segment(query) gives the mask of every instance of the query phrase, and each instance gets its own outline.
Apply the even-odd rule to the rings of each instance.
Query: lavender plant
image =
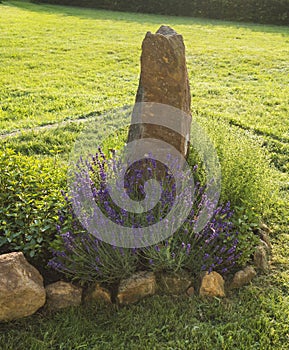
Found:
[[[110,284],[129,276],[139,269],[146,269],[156,271],[170,271],[174,272],[185,269],[197,275],[200,271],[219,271],[224,274],[234,267],[242,255],[239,245],[240,241],[238,234],[230,220],[233,212],[230,207],[230,203],[217,207],[212,214],[211,218],[200,232],[193,230],[201,215],[201,209],[205,207],[209,212],[214,207],[214,203],[206,197],[206,185],[202,186],[199,181],[195,187],[195,201],[187,218],[181,227],[170,237],[157,245],[144,248],[119,248],[98,239],[84,229],[73,213],[73,198],[69,198],[64,194],[67,205],[59,215],[59,224],[57,228],[59,233],[59,239],[53,250],[54,258],[48,263],[51,267],[62,272],[72,279],[76,279],[83,282],[98,281]],[[165,225],[167,213],[171,210],[176,195],[174,179],[167,168],[162,169],[153,159],[146,160],[145,164],[138,163],[126,175],[124,184],[129,196],[135,200],[140,200],[145,196],[144,183],[150,177],[156,178],[161,184],[163,190],[159,203],[150,211],[140,215],[133,215],[129,212],[117,206],[110,197],[106,181],[119,170],[117,160],[113,151],[108,160],[100,148],[97,153],[87,160],[81,159],[77,179],[81,179],[81,175],[88,177],[94,200],[104,213],[120,225],[138,228],[163,220]],[[193,166],[193,173],[200,178],[198,166]]]
[[[61,241],[61,249],[53,249],[54,258],[49,261],[48,265],[54,269],[64,273],[68,277],[72,280],[77,280],[83,283],[99,281],[109,285],[115,283],[121,279],[128,277],[136,271],[138,264],[138,258],[135,250],[116,247],[99,240],[89,233],[85,231],[79,231],[76,234],[69,231],[60,235]]]
[[[59,238],[53,242],[52,248],[53,258],[49,261],[48,265],[52,268],[62,273],[72,280],[76,280],[83,283],[99,281],[108,284],[112,284],[131,275],[137,270],[138,260],[137,251],[134,249],[127,249],[113,246],[98,239],[84,229],[76,217],[73,211],[71,200],[63,191],[62,193],[65,199],[66,205],[58,214],[59,218],[59,222],[57,225],[57,230],[59,234]]]
[[[207,224],[201,232],[194,232],[192,228],[197,220],[198,216],[197,212],[193,209],[183,226],[170,239],[155,246],[147,248],[143,251],[145,260],[147,261],[153,271],[161,271],[176,272],[185,269],[197,275],[201,271],[218,271],[224,274],[228,272],[235,266],[242,255],[242,251],[238,248],[239,242],[239,234],[234,228],[230,219],[233,214],[229,201],[226,205],[220,206],[215,210],[212,218]]]

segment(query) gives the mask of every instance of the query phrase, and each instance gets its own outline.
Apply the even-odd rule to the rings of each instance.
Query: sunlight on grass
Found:
[[[65,160],[82,126],[74,121],[93,116],[101,118],[101,113],[133,103],[138,84],[142,40],[147,31],[155,32],[161,24],[170,25],[184,36],[192,99],[192,113],[200,123],[211,119],[236,126],[248,137],[257,138],[269,152],[271,163],[281,188],[280,196],[272,208],[270,225],[273,230],[273,248],[272,271],[267,275],[260,275],[253,284],[222,301],[207,302],[198,298],[179,300],[155,297],[144,301],[135,306],[118,310],[113,307],[104,309],[93,308],[73,309],[52,315],[39,314],[33,317],[0,326],[0,349],[8,349],[154,349],[289,349],[289,298],[288,228],[289,176],[289,28],[207,20],[123,13],[34,4],[23,1],[5,1],[0,7],[0,135],[19,130],[19,134],[0,139],[0,150],[11,148],[23,155],[47,155],[54,157],[63,156]],[[55,123],[55,128],[45,130],[32,128]],[[61,122],[70,120],[75,122],[56,126]]]

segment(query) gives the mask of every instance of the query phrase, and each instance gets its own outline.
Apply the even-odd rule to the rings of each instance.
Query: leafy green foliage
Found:
[[[201,117],[200,121],[210,136],[215,146],[220,160],[222,171],[222,192],[221,197],[223,201],[230,201],[238,216],[242,218],[242,223],[247,217],[249,222],[258,223],[264,213],[270,204],[276,190],[276,184],[270,162],[268,152],[261,147],[261,142],[249,133],[241,130],[219,119]]]
[[[50,158],[38,159],[34,157],[27,157],[15,154],[12,150],[7,149],[5,152],[0,151],[0,162],[1,166],[0,179],[0,200],[1,204],[0,213],[0,253],[5,253],[13,251],[23,251],[27,258],[43,264],[47,258],[48,248],[56,233],[56,221],[58,210],[63,206],[63,200],[59,189],[65,186],[65,166],[59,162]]]

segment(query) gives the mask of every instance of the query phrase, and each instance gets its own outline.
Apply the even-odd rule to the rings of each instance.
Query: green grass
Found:
[[[270,288],[257,283],[254,287],[248,287],[231,298],[224,301],[216,299],[208,302],[197,297],[191,298],[181,298],[177,301],[170,297],[163,296],[144,300],[132,307],[121,308],[92,306],[68,310],[52,315],[47,315],[43,313],[28,319],[11,323],[2,327],[7,333],[3,338],[1,350],[42,349],[98,349],[103,350],[118,349],[123,350],[130,349],[157,350],[194,349],[236,349],[241,350],[258,349],[288,349],[288,337],[289,297],[284,294],[280,295]]]
[[[29,349],[160,349],[289,349],[289,254],[288,204],[289,200],[289,83],[289,28],[195,19],[132,14],[31,4],[24,1],[7,1],[0,5],[0,112],[0,150],[9,147],[22,154],[34,155],[67,156],[85,120],[94,117],[99,119],[101,128],[101,113],[133,102],[138,83],[141,42],[146,31],[155,32],[161,24],[169,24],[183,35],[187,50],[187,59],[192,98],[192,112],[199,122],[205,125],[207,120],[220,121],[237,126],[244,134],[258,139],[263,147],[269,151],[270,159],[281,190],[268,217],[268,223],[273,230],[272,238],[273,244],[272,269],[269,274],[258,277],[254,284],[224,300],[203,301],[198,298],[176,300],[169,298],[154,297],[128,308],[94,308],[74,309],[47,316],[43,313],[1,326],[0,348],[4,350]],[[48,130],[38,127],[52,124]],[[111,120],[116,126],[118,121]]]

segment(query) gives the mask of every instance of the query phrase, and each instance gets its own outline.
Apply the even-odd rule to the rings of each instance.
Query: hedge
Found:
[[[129,0],[41,0],[33,0],[37,2],[96,8],[110,10],[126,11],[131,12],[150,13],[168,15],[189,16],[229,20],[284,25],[289,25],[289,0]]]

